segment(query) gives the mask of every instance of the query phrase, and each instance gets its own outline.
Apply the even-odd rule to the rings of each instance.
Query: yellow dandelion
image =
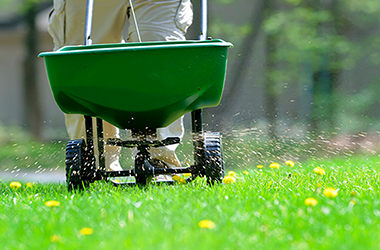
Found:
[[[180,178],[182,178],[177,175],[173,175],[172,178],[173,179],[171,180],[178,181]]]
[[[199,222],[198,225],[201,228],[212,229],[216,227],[214,226],[216,226],[214,222],[210,220],[203,220]]]
[[[93,230],[94,229],[90,228],[84,227],[86,228],[82,228],[79,233],[81,234],[79,235],[89,235],[93,234]]]
[[[249,172],[247,171],[243,171],[243,174],[248,175],[249,175]]]
[[[269,166],[270,168],[275,169],[279,169],[280,168],[280,164],[276,163],[271,163]]]
[[[226,184],[232,184],[236,182],[236,179],[232,176],[227,175],[227,177],[226,175],[223,179],[223,183]]]
[[[46,205],[44,206],[51,207],[56,207],[60,205],[60,202],[53,200],[49,200],[51,201],[48,201],[44,203]]]
[[[236,176],[236,172],[232,171],[229,171],[228,173],[228,177],[229,176],[235,177]]]
[[[286,160],[288,161],[285,161],[285,163],[287,166],[294,167],[295,165],[296,164],[292,161],[290,160]]]
[[[173,177],[172,175],[172,180],[173,180],[178,183],[181,184],[185,184],[186,182],[187,181],[183,178],[179,176],[175,175]]]
[[[265,166],[261,165],[258,165],[256,167],[259,169],[261,169]]]
[[[357,193],[355,191],[351,191],[351,196],[355,196]]]
[[[17,189],[21,187],[22,186],[20,182],[12,182],[9,184],[10,188],[15,189]]]
[[[57,243],[61,241],[61,237],[58,235],[54,235],[50,237],[50,241],[54,243]]]
[[[304,204],[308,206],[315,206],[319,203],[318,202],[315,198],[307,198],[306,200],[305,198]]]
[[[349,203],[349,205],[353,206],[357,203],[353,200],[351,200]]]
[[[336,189],[332,188],[326,188],[323,192],[324,195],[328,198],[333,198],[337,196],[338,195],[338,191]]]
[[[315,171],[313,172],[319,175],[325,175],[325,170],[319,167],[316,167],[316,169],[315,167],[313,171]]]
[[[27,182],[26,185],[27,188],[32,188],[35,184],[32,182]]]
[[[178,183],[181,184],[186,184],[186,179],[182,178],[181,178]]]
[[[186,178],[193,176],[192,175],[191,173],[190,173],[186,173],[182,175]]]

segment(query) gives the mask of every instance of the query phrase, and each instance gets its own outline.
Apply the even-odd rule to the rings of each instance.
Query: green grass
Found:
[[[0,125],[0,172],[4,171],[8,171],[10,172],[14,170],[21,169],[25,170],[28,169],[32,170],[39,169],[54,170],[64,166],[65,157],[66,139],[43,142],[39,142],[35,140],[24,129],[17,127],[5,127]]]
[[[50,171],[50,169],[55,170],[59,168],[64,166],[65,156],[65,152],[66,144],[61,142],[54,142],[44,143],[33,141],[26,141],[28,142],[9,143],[1,147],[0,154],[0,170],[5,171],[10,171],[14,169],[33,169],[42,168],[46,169]]]
[[[246,169],[237,170],[237,180],[234,184],[209,187],[201,180],[185,185],[163,186],[154,186],[144,189],[133,187],[117,188],[105,183],[94,183],[88,192],[78,193],[67,193],[65,185],[53,184],[36,184],[30,188],[23,186],[18,189],[11,189],[8,183],[0,183],[0,241],[3,249],[378,249],[380,245],[379,157],[354,157],[306,161],[291,168],[284,165],[279,169],[271,169],[266,166],[261,171],[252,164],[248,166],[248,176],[241,172]],[[325,187],[332,187],[339,190],[339,195],[334,198],[327,198],[322,194]],[[213,221],[217,226],[213,229],[203,229],[198,227],[198,222],[205,219]],[[319,202],[315,207],[306,206],[303,201],[311,196]],[[61,202],[59,207],[48,207],[43,204],[51,199]],[[313,170],[318,165],[326,170],[326,176],[316,175]],[[93,235],[80,235],[80,229],[85,227],[93,228]],[[355,205],[349,204],[355,200]]]

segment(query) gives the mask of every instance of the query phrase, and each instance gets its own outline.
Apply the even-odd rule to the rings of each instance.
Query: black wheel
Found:
[[[95,158],[93,154],[91,154],[89,149],[87,148],[84,139],[78,140],[70,140],[67,145],[66,150],[66,178],[68,186],[68,191],[77,190],[82,190],[88,187],[90,182],[96,174],[95,162]]]
[[[204,146],[205,151],[204,152],[204,175],[206,176],[208,184],[213,184],[217,182],[221,182],[224,176],[224,167],[222,153],[222,141],[220,133],[214,133],[208,132],[203,134]]]
[[[135,174],[136,183],[140,186],[145,186],[149,184],[154,176],[154,172],[153,168],[149,162],[148,159],[148,153],[147,148],[140,148],[139,152],[137,154],[135,161],[135,170],[134,168]]]

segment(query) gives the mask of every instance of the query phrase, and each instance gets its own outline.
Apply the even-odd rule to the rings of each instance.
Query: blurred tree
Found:
[[[265,112],[269,122],[272,126],[269,130],[270,134],[275,134],[276,117],[278,112],[276,105],[278,97],[285,93],[292,85],[305,86],[305,74],[311,80],[313,89],[312,111],[309,118],[310,129],[317,134],[319,130],[332,130],[336,124],[336,118],[342,109],[342,104],[341,95],[337,93],[338,85],[342,71],[349,70],[357,67],[361,59],[368,58],[375,64],[380,64],[380,54],[379,50],[380,34],[374,31],[380,26],[380,1],[372,0],[364,0],[359,2],[354,0],[322,0],[318,1],[306,0],[279,0],[265,1],[265,7],[258,8],[263,1],[255,0],[256,5],[251,12],[254,17],[251,22],[251,30],[236,47],[243,56],[237,59],[235,70],[230,71],[232,82],[230,89],[226,90],[225,107],[232,106],[239,88],[245,79],[247,70],[251,65],[248,59],[251,55],[254,37],[261,28],[264,32],[266,39],[266,67],[265,74],[266,80],[263,88],[266,93],[266,103]],[[219,37],[223,33],[226,40],[237,40],[225,31],[216,33],[222,29],[213,28],[213,36]],[[232,26],[218,20],[217,24],[225,29]],[[239,0],[228,2],[232,4],[239,4]],[[305,92],[299,91],[298,97]],[[369,106],[368,101],[362,104]],[[283,88],[286,83],[289,88]],[[257,13],[258,9],[264,13]],[[304,89],[297,87],[293,89]],[[217,2],[222,0],[213,0]],[[305,103],[300,105],[309,105]]]
[[[249,31],[241,43],[240,47],[244,49],[244,53],[242,53],[240,57],[236,59],[236,64],[232,78],[231,82],[235,84],[232,84],[228,90],[227,96],[234,96],[241,85],[237,84],[237,83],[241,82],[245,76],[248,69],[249,61],[253,52],[253,46],[252,46],[255,42],[258,36],[260,31],[260,27],[265,17],[263,13],[265,12],[265,8],[270,5],[271,0],[267,1],[263,0],[257,0],[252,9],[251,12],[250,24],[252,28]],[[214,29],[212,32],[219,32]]]
[[[41,127],[43,123],[41,108],[40,98],[38,89],[37,74],[36,60],[38,52],[38,32],[36,28],[37,2],[32,0],[26,0],[24,7],[24,15],[27,31],[25,38],[25,44],[26,52],[24,60],[24,105],[24,114],[25,122],[28,126],[33,136],[38,139],[42,140],[42,134]]]
[[[347,32],[353,29],[352,24],[346,17],[347,13],[346,5],[346,1],[329,1],[287,0],[287,5],[284,5],[282,10],[272,15],[264,24],[264,28],[267,34],[277,34],[275,57],[278,65],[280,63],[284,66],[279,70],[273,72],[276,83],[280,85],[284,82],[288,82],[292,84],[297,84],[299,77],[302,73],[303,68],[300,64],[307,64],[313,74],[309,77],[313,80],[313,101],[311,117],[309,121],[310,125],[310,129],[313,134],[318,135],[321,130],[331,131],[335,126],[336,106],[336,92],[338,85],[340,75],[342,70],[352,68],[362,54],[362,46],[357,42],[352,40]]]
[[[38,48],[38,37],[39,33],[36,26],[36,18],[39,11],[51,4],[49,0],[22,0],[18,1],[4,0],[0,0],[1,14],[3,20],[11,20],[5,22],[9,27],[17,25],[17,23],[22,22],[26,30],[24,39],[25,49],[25,54],[23,62],[23,98],[24,96],[23,111],[24,123],[26,124],[29,131],[36,139],[43,139],[41,129],[43,122],[41,106],[37,78],[37,56],[39,51]]]

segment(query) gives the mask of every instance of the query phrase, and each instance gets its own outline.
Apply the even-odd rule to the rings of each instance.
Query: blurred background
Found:
[[[326,151],[347,150],[352,153],[359,150],[375,154],[380,146],[379,134],[380,128],[380,70],[380,0],[208,0],[208,36],[232,42],[236,47],[230,49],[226,84],[221,104],[216,108],[204,110],[205,130],[221,131],[227,139],[231,137],[241,142],[250,137],[250,145],[257,145],[251,158],[260,156],[260,148],[264,151],[263,142],[275,142],[266,146],[272,150],[281,144],[302,145],[314,142]],[[54,102],[47,79],[43,59],[37,57],[39,52],[53,50],[52,40],[47,32],[48,16],[52,8],[52,1],[36,0],[0,0],[0,143],[9,148],[9,143],[25,138],[40,142],[65,141],[67,137],[62,113]],[[192,0],[195,13],[193,26],[189,30],[187,39],[199,39],[199,1]],[[305,154],[318,151],[314,145],[304,150]]]

